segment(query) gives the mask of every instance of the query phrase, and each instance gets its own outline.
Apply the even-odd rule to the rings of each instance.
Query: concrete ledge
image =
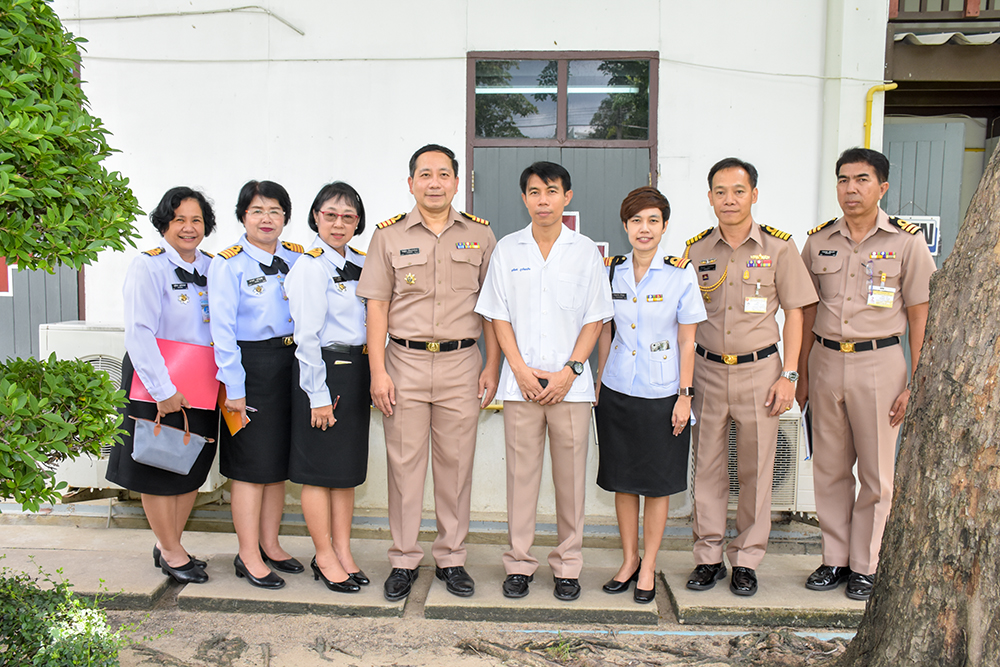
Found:
[[[719,581],[713,589],[706,591],[693,591],[686,588],[687,579],[694,568],[694,560],[689,552],[661,552],[659,559],[670,602],[679,622],[683,624],[806,627],[856,628],[864,612],[865,603],[846,598],[844,584],[835,591],[817,592],[804,588],[805,579],[820,565],[820,558],[812,555],[767,555],[757,571],[759,587],[758,593],[751,597],[735,596],[729,589],[729,577]]]

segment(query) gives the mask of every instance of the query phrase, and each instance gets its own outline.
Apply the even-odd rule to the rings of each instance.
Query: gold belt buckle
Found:
[[[854,342],[851,341],[839,342],[840,347],[840,351],[844,353],[855,353]]]
[[[368,353],[368,348],[367,344],[363,344],[362,347],[362,353],[363,355],[367,355]]]
[[[293,344],[295,339],[291,336],[286,336],[282,338],[282,344],[285,346],[289,346]]]
[[[737,355],[724,354],[722,356],[723,362],[727,365],[733,365],[737,364]]]
[[[430,352],[440,352],[440,342],[434,341],[425,343],[426,350]]]

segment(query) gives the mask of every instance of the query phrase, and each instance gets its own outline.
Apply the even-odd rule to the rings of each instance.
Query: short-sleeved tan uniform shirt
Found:
[[[929,302],[929,279],[935,265],[923,235],[915,225],[891,218],[879,208],[876,224],[859,244],[854,243],[845,219],[840,218],[812,229],[801,254],[820,297],[813,332],[824,338],[836,341],[848,341],[878,339],[903,334],[908,326],[905,308]],[[869,292],[880,292],[875,300],[869,298]],[[870,305],[870,300],[883,305]]]
[[[411,212],[380,223],[373,236],[357,291],[359,297],[389,302],[388,331],[391,336],[412,341],[443,341],[479,338],[482,329],[481,318],[474,310],[496,240],[486,221],[451,209],[448,224],[438,237],[426,226],[416,206]]]
[[[817,296],[795,245],[788,233],[754,223],[746,240],[734,250],[724,239],[717,226],[689,240],[685,256],[692,260],[707,313],[707,321],[700,323],[696,333],[696,342],[713,353],[740,355],[766,348],[781,338],[775,314],[779,308],[786,310],[803,307],[816,302]]]

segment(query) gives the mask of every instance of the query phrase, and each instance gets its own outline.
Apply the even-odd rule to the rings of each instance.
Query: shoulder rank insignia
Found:
[[[685,258],[667,255],[668,256],[664,256],[664,263],[675,267],[681,269],[685,268],[689,265],[691,260],[687,258]]]
[[[325,251],[321,248],[317,247],[303,253],[305,255],[310,256],[316,258],[320,257]]]
[[[617,256],[604,257],[604,265],[607,267],[616,266],[620,264],[626,260],[626,256],[622,255],[615,255]]]
[[[401,213],[386,220],[377,224],[377,228],[382,229],[387,227],[403,219],[407,214],[405,213]]]
[[[686,241],[686,245],[689,246],[700,240],[706,236],[715,229],[713,227],[708,229],[707,229],[697,235]]]
[[[348,246],[349,249],[358,254],[362,256],[366,256],[366,252],[357,249],[350,246]]]
[[[790,233],[782,231],[770,226],[764,225],[760,225],[761,229],[768,234],[777,238],[784,241],[788,241],[792,236]]]
[[[468,219],[479,223],[488,226],[490,225],[490,222],[484,219],[478,217],[472,214],[465,212],[461,212],[459,214]]]
[[[916,234],[920,231],[920,227],[912,223],[910,223],[895,217],[890,217],[890,222],[909,234]]]
[[[811,235],[823,229],[827,226],[834,223],[839,218],[834,218],[815,227],[811,229],[806,234]]]
[[[227,260],[234,257],[244,250],[241,245],[235,245],[217,253],[222,257]]]
[[[214,256],[213,254],[203,250],[200,250],[201,253],[206,256],[210,258],[213,258]]]
[[[157,256],[165,252],[165,251],[162,247],[159,247],[141,252],[148,256]]]
[[[281,244],[286,250],[297,253],[303,253],[304,249],[302,245],[285,241],[282,241]]]

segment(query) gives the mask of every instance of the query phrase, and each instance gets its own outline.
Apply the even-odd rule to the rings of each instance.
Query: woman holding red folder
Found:
[[[106,479],[141,495],[144,512],[158,542],[153,549],[154,566],[181,583],[203,583],[208,580],[203,561],[192,558],[181,545],[181,537],[199,488],[204,483],[216,453],[214,441],[206,444],[187,476],[138,463],[132,459],[135,418],[154,420],[159,414],[162,425],[184,428],[181,407],[185,408],[192,432],[213,439],[217,436],[218,409],[195,409],[175,386],[156,339],[208,346],[212,340],[209,322],[207,276],[211,255],[197,249],[200,243],[215,228],[215,216],[205,195],[186,186],[169,189],[149,218],[164,240],[159,247],[142,252],[129,266],[124,285],[125,356],[122,370],[123,388],[127,396],[131,393],[133,369],[155,403],[132,399],[126,407],[121,443],[111,451]]]

